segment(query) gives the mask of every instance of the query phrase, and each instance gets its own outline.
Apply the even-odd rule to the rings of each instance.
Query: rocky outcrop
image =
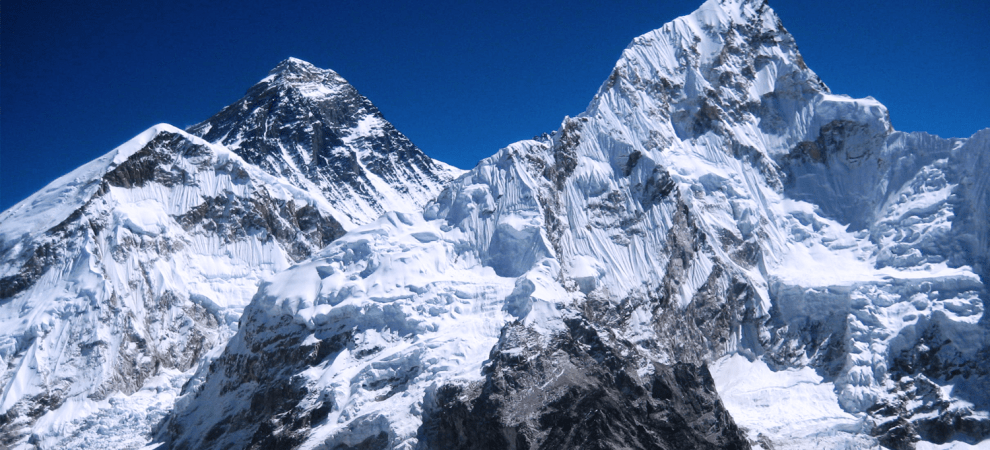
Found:
[[[557,335],[544,347],[534,332],[519,324],[507,325],[484,370],[486,381],[476,385],[443,385],[429,398],[419,436],[422,448],[469,449],[624,449],[749,448],[749,444],[722,405],[706,367],[685,363],[666,365],[653,362],[644,372],[632,362],[629,353],[638,351],[630,342],[618,342],[583,319],[565,320],[567,331]]]

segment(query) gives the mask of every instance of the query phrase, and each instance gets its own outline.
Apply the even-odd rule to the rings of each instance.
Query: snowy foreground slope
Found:
[[[152,425],[171,409],[177,391],[198,364],[216,354],[237,329],[237,321],[262,280],[308,257],[357,225],[376,219],[381,208],[418,210],[459,172],[429,159],[386,122],[372,105],[337,75],[290,58],[248,93],[272,86],[285,108],[333,100],[334,91],[346,92],[346,102],[359,103],[374,126],[343,124],[323,132],[327,136],[343,135],[347,141],[311,151],[316,159],[304,171],[287,158],[259,167],[241,158],[260,150],[244,142],[232,147],[212,143],[168,125],[157,125],[118,148],[54,182],[0,216],[0,447],[35,446],[44,448],[123,447],[145,444]],[[263,104],[247,110],[238,104],[237,111],[248,112],[246,121],[228,120],[226,125],[263,140],[270,131],[265,125],[273,120],[298,131],[296,151],[312,149],[304,134],[321,127],[327,118],[352,112],[328,107],[297,117],[272,117],[280,111]],[[307,182],[304,175],[338,171],[325,165],[324,150],[351,161],[363,179],[335,179],[335,189],[361,192],[352,203],[327,200],[326,191]],[[292,78],[302,68],[326,78],[302,81]],[[395,161],[410,161],[407,169],[395,168]]]
[[[963,140],[894,131],[883,104],[834,94],[805,65],[794,42],[770,8],[760,1],[711,0],[693,13],[633,40],[583,115],[566,119],[553,135],[508,146],[456,180],[419,214],[390,213],[345,235],[308,260],[263,282],[222,355],[199,369],[160,428],[155,441],[172,448],[478,448],[843,448],[969,445],[990,439],[990,350],[984,314],[988,260],[990,129]]]

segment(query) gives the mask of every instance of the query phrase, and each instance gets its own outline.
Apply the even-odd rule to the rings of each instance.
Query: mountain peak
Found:
[[[709,0],[693,13],[678,18],[657,29],[635,38],[623,52],[612,73],[585,112],[589,118],[605,109],[622,115],[640,109],[640,95],[648,95],[656,104],[656,113],[672,126],[673,135],[680,139],[696,138],[710,131],[727,131],[722,125],[754,119],[767,132],[787,134],[794,131],[778,146],[767,149],[770,154],[786,153],[798,142],[814,135],[805,136],[806,129],[794,122],[777,126],[778,118],[794,118],[790,111],[776,112],[766,117],[761,116],[771,107],[799,98],[807,105],[814,105],[816,96],[830,94],[829,89],[805,63],[792,36],[788,33],[775,13],[764,0]],[[855,107],[865,112],[859,116],[884,129],[885,114],[877,102],[859,102]],[[763,109],[749,110],[751,105],[762,105]],[[870,112],[873,105],[879,108],[876,114]],[[666,143],[651,143],[663,147]]]
[[[387,210],[406,211],[420,207],[435,196],[443,185],[458,174],[458,170],[432,160],[390,124],[373,104],[337,73],[296,58],[288,58],[277,65],[268,76],[249,89],[244,97],[208,120],[190,128],[189,132],[210,142],[226,146],[249,162],[277,176],[285,176],[300,189],[316,189],[335,204],[340,214],[334,217],[346,228],[370,222]]]
[[[297,74],[319,72],[323,71],[311,63],[294,57],[289,57],[281,62],[268,73],[271,74],[293,73]]]
[[[334,86],[348,84],[347,81],[334,71],[329,69],[322,69],[306,61],[293,57],[289,57],[281,62],[269,72],[268,76],[259,83],[270,84],[298,85],[305,84],[320,84],[328,86]]]
[[[639,75],[653,77],[658,73],[665,75],[703,68],[754,63],[758,56],[797,59],[799,54],[792,38],[784,28],[773,10],[763,0],[709,0],[691,14],[680,17],[662,27],[646,33],[634,39],[624,52],[619,64],[632,64],[646,71]],[[739,71],[743,67],[733,67]]]

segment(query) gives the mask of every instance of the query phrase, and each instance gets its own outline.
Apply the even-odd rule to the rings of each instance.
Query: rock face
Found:
[[[506,326],[485,370],[487,377],[484,383],[466,388],[455,385],[444,385],[436,391],[434,401],[423,414],[423,425],[418,436],[422,447],[453,449],[565,448],[572,449],[657,448],[679,449],[684,448],[740,449],[750,446],[721,403],[707,367],[678,362],[671,366],[656,363],[643,375],[622,353],[636,350],[627,343],[607,342],[592,325],[580,319],[565,320],[567,331],[554,335],[554,340],[545,348],[530,346],[530,330],[518,324]]]
[[[990,154],[986,131],[964,140],[893,131],[885,108],[874,100],[834,95],[804,63],[792,38],[765,2],[712,0],[691,14],[635,39],[585,111],[545,137],[510,145],[452,183],[419,214],[393,214],[350,233],[307,262],[282,273],[260,289],[226,352],[194,379],[156,437],[173,448],[263,447],[275,443],[294,448],[807,448],[813,445],[910,447],[917,440],[977,442],[986,439],[987,399],[976,386],[986,386],[987,322],[982,319],[986,297],[987,177],[973,169]]]
[[[386,211],[415,211],[437,195],[444,185],[462,171],[429,158],[387,121],[373,104],[335,72],[318,68],[304,61],[290,58],[281,63],[266,77],[248,91],[245,97],[204,122],[189,128],[189,132],[212,142],[225,145],[247,161],[304,189],[321,194],[330,201],[336,211],[335,217],[348,228],[372,221]]]
[[[220,143],[213,143],[167,125],[156,126],[119,148],[56,181],[0,216],[0,367],[0,446],[78,447],[109,445],[125,447],[147,442],[149,427],[170,409],[179,388],[202,361],[210,361],[237,329],[237,322],[261,280],[306,259],[355,226],[376,219],[382,209],[419,208],[460,171],[429,159],[381,117],[376,108],[338,75],[291,58],[280,65],[240,101],[191,130]]]

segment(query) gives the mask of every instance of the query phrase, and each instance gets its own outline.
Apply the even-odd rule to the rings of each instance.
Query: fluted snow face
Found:
[[[986,177],[974,170],[989,152],[984,131],[967,140],[893,132],[885,108],[874,100],[834,96],[803,63],[793,43],[769,8],[759,3],[710,2],[698,11],[634,40],[585,114],[577,120],[582,138],[576,148],[575,191],[564,195],[567,199],[634,197],[638,185],[649,186],[646,175],[665,169],[707,236],[716,260],[742,271],[760,293],[769,318],[754,341],[738,336],[744,352],[761,355],[777,369],[810,365],[827,373],[825,384],[833,383],[834,401],[848,414],[812,417],[813,430],[874,429],[885,445],[899,445],[893,436],[907,421],[922,438],[943,442],[957,431],[933,431],[935,422],[957,420],[979,423],[955,438],[979,440],[986,437],[984,413],[958,413],[974,403],[987,410],[986,398],[971,387],[986,382],[987,327],[981,321],[987,291],[979,275],[986,276]],[[584,259],[604,255],[635,255],[602,238],[585,206],[564,207],[573,237],[560,239],[564,247]],[[769,413],[787,424],[788,409],[754,409],[764,394],[755,394],[728,405],[741,425],[799,447],[806,444],[800,431],[765,425]],[[659,266],[642,257],[627,265],[610,261],[600,272],[603,285],[616,292],[616,287],[655,282],[655,276],[642,269]],[[907,406],[915,394],[903,394],[929,382],[928,378],[954,379],[944,385],[965,386],[958,397],[931,394],[942,407]],[[681,295],[690,294],[712,265],[690,263],[681,283]],[[822,404],[818,396],[795,396],[792,404]],[[862,438],[839,432],[834,444]],[[752,261],[742,257],[754,246],[760,249]],[[897,421],[892,418],[902,406],[907,410]],[[632,236],[630,250],[643,245]],[[644,256],[662,248],[645,246]],[[718,377],[736,377],[731,368]],[[649,225],[663,231],[664,220]],[[617,177],[624,168],[628,178]]]
[[[657,209],[647,198],[658,183],[674,185],[711,236],[758,245],[774,260],[783,251],[786,238],[780,225],[782,198],[798,196],[783,190],[786,167],[783,161],[801,142],[812,141],[839,117],[856,125],[860,142],[844,139],[848,146],[867,151],[882,144],[889,127],[885,108],[871,99],[859,100],[831,95],[819,78],[804,65],[793,41],[772,11],[763,2],[723,3],[711,1],[692,14],[633,40],[586,112],[577,118],[567,120],[556,139],[564,147],[572,145],[575,163],[561,198],[569,203],[563,220],[571,223],[562,239],[561,247],[578,256],[596,258],[600,255],[620,258],[605,265],[602,283],[618,294],[658,278],[667,262],[657,255],[665,239],[650,244],[651,236],[661,236],[670,225],[671,207]],[[856,183],[872,182],[867,173],[834,190],[846,196],[858,195]],[[845,205],[848,199],[815,198]],[[795,183],[794,193],[801,194],[803,185]],[[637,230],[659,230],[644,235]]]
[[[232,336],[241,313],[264,278],[308,256],[343,233],[326,200],[310,194],[243,161],[238,155],[167,125],[158,125],[94,162],[62,178],[5,212],[0,223],[0,246],[3,252],[0,311],[0,350],[4,446],[31,438],[36,445],[73,446],[93,443],[60,440],[94,432],[101,424],[78,421],[80,415],[134,415],[136,423],[108,431],[101,441],[127,445],[141,442],[152,422],[168,410],[186,371]],[[114,399],[125,396],[138,406],[114,411]]]
[[[428,157],[387,121],[373,104],[333,70],[320,69],[302,60],[290,58],[280,64],[266,77],[248,91],[246,96],[206,121],[190,128],[190,132],[212,142],[225,145],[249,162],[290,181],[297,186],[327,198],[336,210],[335,216],[347,229],[376,220],[385,211],[415,212],[435,196],[448,182],[462,171]]]

